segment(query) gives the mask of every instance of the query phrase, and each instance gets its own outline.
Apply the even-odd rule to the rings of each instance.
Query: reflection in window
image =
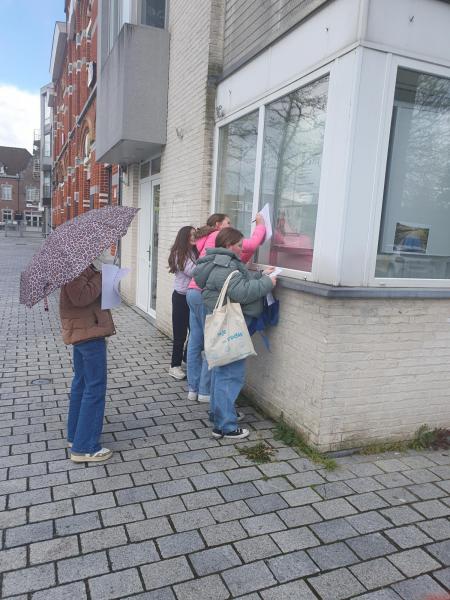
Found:
[[[233,226],[242,231],[247,237],[250,233],[255,173],[256,151],[258,123],[258,110],[236,120],[220,129],[216,204],[218,212],[227,214],[230,218]]]
[[[397,76],[385,186],[376,270],[376,277],[425,278],[450,278],[450,80],[405,69],[399,69]]]
[[[142,9],[141,24],[161,28],[165,28],[165,0],[142,0]]]
[[[273,238],[262,246],[258,254],[258,262],[309,272],[312,264],[321,168],[328,84],[327,76],[266,105],[261,183],[260,208],[269,203],[273,226]]]

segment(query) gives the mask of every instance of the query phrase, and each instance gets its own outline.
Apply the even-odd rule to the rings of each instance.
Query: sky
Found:
[[[0,0],[0,11],[2,26],[0,38],[0,145],[9,146],[26,147],[31,153],[34,129],[39,129],[40,123],[39,89],[50,81],[49,69],[54,27],[56,20],[65,21],[64,0]]]

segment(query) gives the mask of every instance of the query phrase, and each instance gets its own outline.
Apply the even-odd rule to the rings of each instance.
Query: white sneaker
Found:
[[[209,403],[210,399],[210,397],[211,396],[207,395],[198,394],[197,400],[199,401],[197,402],[208,403]]]
[[[171,367],[169,370],[169,375],[176,379],[177,380],[182,380],[186,378],[186,374],[180,366],[174,366],[176,367]]]
[[[249,435],[249,430],[244,428],[237,428],[236,430],[228,433],[223,433],[217,429],[213,429],[212,436],[217,439],[221,438],[234,439],[246,439]]]
[[[194,391],[189,391],[188,394],[188,401],[197,401],[198,393]]]
[[[186,362],[183,361],[181,365],[181,368],[186,374],[187,370],[187,366]]]
[[[87,453],[83,454],[81,453],[77,453],[71,452],[70,457],[72,461],[77,463],[86,462],[99,462],[104,461],[108,459],[112,456],[113,452],[112,450],[105,448],[100,448],[102,449],[93,454]]]

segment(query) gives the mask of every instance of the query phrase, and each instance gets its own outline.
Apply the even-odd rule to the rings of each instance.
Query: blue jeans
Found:
[[[235,403],[244,384],[245,380],[245,358],[220,367],[216,367],[212,369],[210,407],[210,418],[214,424],[214,428],[224,433],[228,433],[237,429],[236,410]]]
[[[99,442],[103,424],[107,376],[106,343],[104,337],[79,343],[73,346],[73,358],[74,374],[71,389],[68,418],[68,441],[72,443],[72,451],[79,453],[94,453],[102,449]]]
[[[200,290],[190,289],[187,292],[186,299],[190,310],[189,323],[190,332],[189,336],[187,352],[187,375],[189,390],[196,392],[202,395],[210,395],[211,377],[206,360],[203,357],[202,353],[204,349],[204,330],[206,311],[202,298]]]

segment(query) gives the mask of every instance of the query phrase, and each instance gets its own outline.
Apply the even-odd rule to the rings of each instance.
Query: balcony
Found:
[[[98,161],[118,164],[128,164],[136,162],[158,152],[166,141],[167,98],[168,83],[169,37],[167,30],[157,28],[126,23],[120,32],[116,42],[97,75],[96,157]]]

